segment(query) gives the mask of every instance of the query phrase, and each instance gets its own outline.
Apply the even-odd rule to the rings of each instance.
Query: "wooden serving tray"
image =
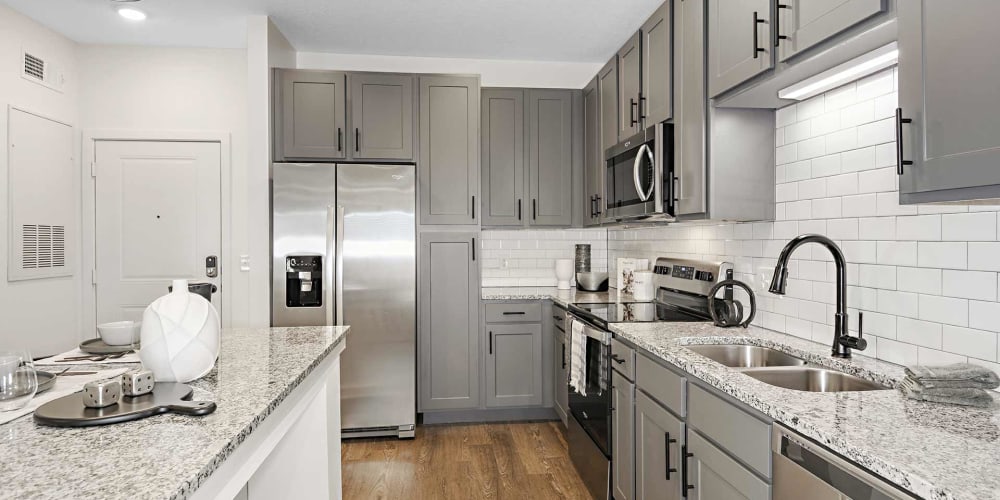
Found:
[[[216,410],[216,403],[208,401],[189,401],[193,391],[189,385],[177,383],[156,383],[152,393],[135,397],[124,397],[116,404],[103,408],[89,408],[83,404],[83,392],[78,392],[49,402],[36,409],[33,418],[37,424],[60,427],[81,427],[112,424],[140,419],[163,413],[172,412],[185,415],[198,416],[208,415]]]

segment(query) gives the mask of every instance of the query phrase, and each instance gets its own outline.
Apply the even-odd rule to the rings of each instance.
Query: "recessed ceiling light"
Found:
[[[118,9],[118,12],[120,16],[131,21],[141,21],[146,19],[147,15],[143,12],[137,9],[123,7]]]

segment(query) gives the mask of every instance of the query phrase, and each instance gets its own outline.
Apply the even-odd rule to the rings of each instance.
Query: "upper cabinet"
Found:
[[[598,78],[596,75],[583,91],[584,137],[584,191],[587,203],[583,221],[585,226],[597,225],[601,222],[600,215],[602,211],[599,204],[600,198],[603,191],[603,156],[600,137],[601,129],[600,96]]]
[[[570,226],[573,220],[573,91],[559,90],[533,90],[527,92],[528,118],[528,184],[531,203],[530,224],[536,226]]]
[[[419,81],[420,123],[419,129],[420,145],[420,158],[419,167],[421,207],[420,212],[421,224],[477,224],[479,215],[477,201],[479,190],[479,128],[480,96],[479,81],[477,77],[431,76],[420,76]]]
[[[350,75],[351,85],[351,115],[353,158],[363,159],[413,160],[413,76],[377,73],[360,73]]]
[[[958,6],[951,2],[898,1],[899,63],[898,67],[899,101],[895,126],[897,137],[897,170],[900,175],[900,202],[905,203],[960,201],[1000,198],[1000,107],[996,97],[996,83],[1000,78],[1000,66],[988,61],[996,61],[994,20],[1000,15],[1000,3],[992,0],[969,0]]]
[[[275,76],[275,101],[277,108],[275,114],[275,156],[280,159],[341,159],[346,157],[347,145],[345,139],[346,127],[346,74],[341,72],[295,70],[280,70]]]
[[[640,130],[641,122],[641,70],[642,66],[641,49],[641,34],[636,32],[617,53],[619,105],[619,130],[618,139],[623,140],[635,134]]]
[[[708,0],[708,79],[709,97],[714,97],[773,67],[773,47],[771,25],[771,0]]]
[[[484,89],[482,93],[481,134],[482,168],[482,224],[493,226],[521,226],[525,223],[523,215],[525,150],[524,145],[524,91],[520,89]]]
[[[672,83],[671,66],[672,34],[671,5],[669,1],[661,5],[647,21],[640,27],[642,61],[641,66],[641,82],[642,94],[640,100],[640,117],[646,127],[672,118]]]
[[[886,0],[779,0],[776,6],[777,28],[774,34],[775,45],[778,49],[779,61],[785,61],[795,55],[833,36],[870,17],[886,10]]]

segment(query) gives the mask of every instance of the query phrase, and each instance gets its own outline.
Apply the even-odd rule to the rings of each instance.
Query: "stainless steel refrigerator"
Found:
[[[341,414],[343,437],[392,436],[413,437],[415,421],[416,268],[415,225],[415,165],[385,164],[327,164],[275,163],[272,174],[272,326],[350,325],[346,349],[341,358]]]

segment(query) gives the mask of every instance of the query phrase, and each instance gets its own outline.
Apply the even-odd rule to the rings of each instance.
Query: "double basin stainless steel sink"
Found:
[[[746,345],[725,345],[708,344],[685,346],[690,350],[728,367],[738,369],[746,375],[771,385],[788,389],[811,392],[835,392],[881,390],[889,389],[880,384],[831,369],[809,365],[805,360],[771,348]]]

